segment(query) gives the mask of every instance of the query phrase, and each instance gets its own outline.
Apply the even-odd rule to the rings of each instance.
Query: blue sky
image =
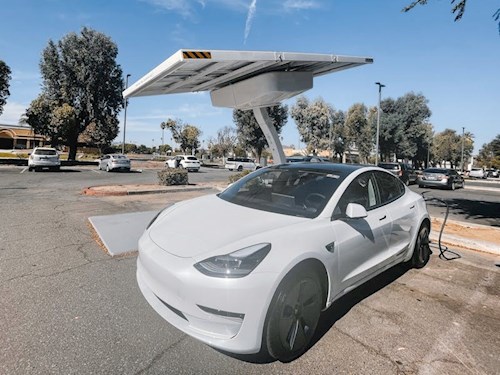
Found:
[[[0,57],[12,70],[11,93],[0,120],[1,124],[17,124],[20,116],[40,92],[39,62],[42,51],[50,39],[57,41],[70,32],[78,32],[85,26],[107,34],[119,47],[118,61],[125,74],[131,74],[130,85],[181,48],[203,49],[248,50],[321,53],[374,57],[373,64],[316,78],[312,89],[304,94],[311,100],[321,97],[338,109],[347,110],[352,104],[361,102],[374,107],[378,100],[377,80],[386,85],[381,96],[396,98],[410,92],[423,93],[433,114],[430,120],[437,133],[449,127],[461,133],[463,127],[475,135],[475,152],[500,133],[500,38],[497,25],[492,16],[500,4],[498,0],[470,0],[463,19],[454,23],[449,0],[432,0],[408,13],[400,12],[411,0],[108,0],[18,0],[3,2],[1,9]],[[205,142],[224,126],[233,126],[231,110],[212,107],[208,93],[132,98],[128,105],[126,140],[130,142],[157,146],[161,144],[160,123],[168,118],[177,118],[199,127]],[[284,144],[298,146],[299,138],[294,121],[290,118],[282,133]],[[165,143],[171,143],[171,135],[165,131]],[[290,99],[285,103],[292,106],[296,99]],[[116,141],[121,142],[123,136],[121,132]]]

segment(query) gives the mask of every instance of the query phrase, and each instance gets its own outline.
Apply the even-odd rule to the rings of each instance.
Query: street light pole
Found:
[[[162,122],[160,126],[161,126],[162,132],[162,149],[164,149],[164,130],[166,126],[166,123],[164,122]],[[160,153],[161,155],[161,150]]]
[[[379,142],[380,122],[380,113],[381,93],[381,88],[386,86],[380,83],[381,82],[377,82],[374,84],[378,85],[378,89],[379,95],[378,100],[377,119],[376,140],[376,148],[375,165],[378,165],[379,147]]]
[[[462,174],[464,171],[464,133],[465,127],[462,127],[462,136],[461,159],[461,168]]]
[[[124,106],[124,118],[123,135],[122,150],[122,154],[126,153],[125,152],[126,131],[126,127],[127,111],[128,99],[125,99]],[[129,88],[128,87],[128,80],[131,75],[132,74],[127,74],[126,77],[126,82],[125,89]]]

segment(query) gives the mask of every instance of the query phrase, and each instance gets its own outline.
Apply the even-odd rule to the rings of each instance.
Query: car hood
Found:
[[[231,248],[229,252],[238,250],[243,246],[250,246],[256,242],[244,244],[245,239],[274,230],[299,223],[309,219],[267,212],[249,208],[230,203],[214,195],[210,195],[183,202],[175,205],[168,209],[162,214],[158,218],[148,230],[150,239],[158,246],[172,255],[183,257],[196,257],[204,255],[208,256],[212,253],[219,254],[227,246]],[[228,245],[234,244],[235,249]]]

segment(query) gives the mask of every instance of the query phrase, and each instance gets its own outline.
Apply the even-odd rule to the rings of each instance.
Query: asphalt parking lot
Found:
[[[495,265],[495,255],[460,250],[461,259],[446,261],[439,259],[435,250],[429,264],[423,270],[392,269],[338,301],[322,315],[321,326],[314,344],[306,354],[292,363],[268,362],[257,356],[235,357],[215,350],[185,335],[162,320],[147,304],[138,290],[135,279],[135,255],[111,259],[95,241],[87,219],[91,216],[159,209],[164,205],[211,191],[141,196],[106,197],[89,197],[81,194],[83,187],[113,181],[124,183],[132,176],[147,181],[149,174],[105,174],[89,169],[57,174],[65,180],[55,181],[52,173],[23,173],[2,169],[0,181],[0,297],[0,374],[235,374],[294,374],[307,372],[313,374],[463,374],[498,374],[500,341],[500,268]]]

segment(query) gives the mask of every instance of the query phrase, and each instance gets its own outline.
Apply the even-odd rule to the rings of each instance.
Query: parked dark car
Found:
[[[429,168],[424,170],[421,176],[419,176],[418,183],[419,187],[439,187],[454,190],[459,187],[464,187],[464,180],[462,176],[458,174],[456,170],[443,168]]]
[[[417,179],[417,173],[411,165],[405,163],[393,162],[385,162],[377,164],[378,166],[389,171],[393,174],[399,177],[404,184],[408,185],[416,183]]]

